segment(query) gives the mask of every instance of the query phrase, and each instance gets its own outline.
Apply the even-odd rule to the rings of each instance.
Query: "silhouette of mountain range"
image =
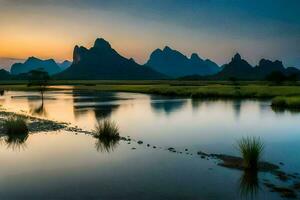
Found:
[[[49,75],[52,75],[57,73],[61,71],[60,67],[57,64],[53,59],[43,60],[40,59],[35,57],[30,57],[23,63],[16,63],[11,66],[11,74],[14,75],[18,75],[23,73],[27,73],[32,70],[37,69],[43,69],[49,73]]]
[[[254,67],[251,66],[248,62],[241,58],[241,56],[237,53],[232,59],[230,63],[224,65],[224,69],[215,76],[219,79],[224,79],[232,77],[239,79],[256,80],[260,80],[264,79],[273,72],[280,72],[285,75],[298,74],[300,74],[300,71],[296,68],[291,67],[287,68],[284,67],[282,62],[277,60],[273,61],[265,59],[260,60],[258,65]]]
[[[0,64],[1,68],[2,68],[6,70],[10,70],[11,66],[15,63],[25,62],[24,61],[24,59],[16,58],[4,57],[0,57]]]
[[[217,74],[215,76],[221,79],[228,79],[232,77],[234,77],[240,79],[246,79],[250,78],[251,79],[255,77],[254,68],[245,60],[241,58],[240,54],[237,53],[231,60],[232,61],[227,64],[226,63],[223,67],[223,70],[221,71]]]
[[[204,60],[199,57],[196,53],[193,53],[190,58],[189,58],[178,51],[174,50],[167,46],[163,50],[157,49],[151,54],[149,59],[146,64],[154,69],[171,77],[177,77],[194,74],[203,75],[209,75],[214,74],[220,71],[219,66],[215,63],[208,59]]]
[[[57,64],[61,69],[62,71],[66,69],[72,65],[72,62],[71,62],[67,60],[64,61],[60,63],[57,63]]]
[[[0,80],[7,80],[11,78],[11,76],[9,72],[4,69],[0,69]]]
[[[244,59],[238,53],[233,57],[229,63],[225,64],[220,67],[212,61],[207,59],[205,60],[201,58],[194,52],[189,58],[178,51],[174,50],[167,46],[163,50],[157,49],[152,52],[149,59],[145,65],[139,65],[132,58],[128,59],[122,56],[115,50],[111,46],[108,42],[101,38],[97,38],[92,48],[88,49],[82,46],[75,46],[73,53],[73,62],[66,60],[61,63],[57,63],[52,59],[44,60],[34,57],[30,57],[23,63],[16,63],[11,66],[11,74],[4,69],[0,70],[0,79],[4,80],[11,79],[25,79],[29,77],[25,75],[32,70],[41,68],[48,72],[54,79],[64,79],[101,80],[149,80],[175,78],[179,77],[184,80],[196,80],[200,79],[211,80],[227,80],[231,78],[235,78],[241,80],[262,80],[274,72],[278,72],[287,77],[291,76],[300,80],[300,70],[296,68],[292,67],[285,68],[282,62],[277,60],[273,61],[265,59],[261,59],[257,66],[252,66]]]
[[[223,70],[214,75],[208,76],[191,75],[179,78],[185,80],[191,80],[202,79],[211,80],[209,79],[218,80],[227,80],[231,78],[235,78],[241,80],[262,80],[264,79],[273,72],[279,72],[286,76],[295,75],[300,79],[300,70],[296,68],[292,67],[285,68],[282,62],[277,60],[276,61],[272,61],[265,59],[261,59],[258,65],[254,67],[249,64],[246,60],[242,59],[241,55],[237,53],[231,60],[229,63],[222,66]]]
[[[75,46],[73,54],[73,62],[71,66],[64,71],[56,75],[55,78],[60,79],[105,79],[103,80],[112,79],[118,79],[122,80],[129,79],[164,79],[168,77],[146,66],[142,66],[138,64],[132,59],[128,59],[122,56],[115,51],[108,42],[101,38],[96,40],[93,47],[89,49],[83,47]]]

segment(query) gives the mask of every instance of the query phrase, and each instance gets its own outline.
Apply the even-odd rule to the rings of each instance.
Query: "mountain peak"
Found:
[[[105,49],[110,49],[111,47],[112,46],[108,43],[110,42],[108,42],[102,38],[97,38],[94,44],[94,48]]]
[[[135,62],[134,58],[130,58],[129,61],[131,62]]]
[[[202,60],[197,53],[193,53],[192,52],[191,57],[190,59],[193,60],[197,60],[200,61],[198,60],[202,61]]]
[[[241,61],[242,59],[240,54],[238,53],[236,53],[232,59],[232,61]]]
[[[41,60],[36,57],[32,56],[30,57],[28,57],[27,61],[32,61]]]
[[[284,68],[282,61],[277,60],[273,61],[266,59],[265,60],[264,58],[259,61],[259,66],[275,66],[279,67]]]
[[[173,51],[169,46],[165,46],[163,50],[164,51]]]
[[[60,72],[60,69],[56,62],[55,63],[54,59],[50,59],[44,60],[31,56],[23,63],[16,63],[11,66],[11,73],[15,75],[17,75],[23,73],[27,73],[33,70],[42,68],[50,74],[48,75],[51,75]]]
[[[94,46],[88,49],[84,47],[75,47],[74,52],[73,60],[73,64],[55,77],[61,79],[76,79],[81,80],[85,79],[104,80],[131,80],[162,79],[166,78],[166,76],[146,66],[143,66],[135,62],[134,59],[128,59],[119,54],[116,50],[114,50],[108,42],[101,38],[95,40]]]
[[[151,53],[154,54],[162,53],[162,50],[158,48],[156,49]]]
[[[164,46],[163,50],[159,49],[154,50],[151,54],[149,59],[146,64],[146,65],[151,67],[159,72],[167,75],[171,77],[178,77],[185,76],[193,74],[204,75],[208,75],[216,73],[219,71],[219,67],[215,63],[211,62],[206,62],[202,59],[195,53],[192,54],[190,58],[178,51],[179,50],[172,49],[168,46]]]

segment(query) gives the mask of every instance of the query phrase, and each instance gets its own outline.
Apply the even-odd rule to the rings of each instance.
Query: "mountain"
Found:
[[[9,72],[4,69],[0,69],[0,80],[6,80],[11,79],[11,76]]]
[[[196,53],[193,53],[190,58],[189,58],[178,51],[174,50],[167,46],[163,50],[157,49],[151,54],[149,59],[146,64],[146,65],[151,67],[156,70],[172,77],[177,77],[195,74],[202,75],[208,75],[217,73],[220,69],[217,64],[207,59],[205,60],[201,59]]]
[[[60,63],[57,63],[57,65],[62,69],[60,70],[65,70],[66,69],[72,65],[72,62],[71,62],[67,60],[64,61]]]
[[[168,77],[146,66],[142,66],[138,64],[132,59],[128,59],[122,56],[115,51],[108,42],[101,38],[102,39],[96,39],[94,46],[89,49],[83,47],[75,46],[73,54],[73,62],[71,66],[62,72],[53,77],[59,79],[81,79],[85,80],[88,79],[119,80],[148,79],[164,79]]]
[[[300,72],[299,68],[293,67],[287,67],[285,71],[286,75],[299,74],[300,76]]]
[[[285,73],[286,70],[281,61],[275,60],[277,61],[272,61],[265,59],[261,59],[259,63],[259,65],[254,68],[258,76],[263,77],[265,77],[271,73],[275,71]]]
[[[222,70],[218,73],[214,75],[205,76],[195,75],[184,76],[179,78],[181,80],[227,80],[231,78],[235,78],[241,80],[264,80],[268,76],[274,72],[278,72],[287,77],[293,75],[300,78],[300,70],[296,68],[292,67],[285,68],[282,62],[277,60],[276,61],[272,61],[265,59],[260,60],[258,65],[254,67],[249,64],[246,60],[242,59],[241,55],[236,53],[229,63],[222,66]]]
[[[240,79],[255,79],[255,71],[253,67],[245,60],[241,58],[241,55],[237,53],[231,60],[232,61],[227,64],[223,65],[223,70],[221,71],[217,74],[214,76],[218,79],[228,79],[232,77],[234,77]]]
[[[0,66],[4,68],[2,69],[9,70],[10,70],[11,67],[14,63],[18,63],[26,61],[24,59],[14,58],[4,57],[0,57]]]
[[[245,60],[241,58],[240,54],[237,53],[232,59],[230,63],[224,65],[223,70],[216,75],[215,78],[220,79],[228,79],[232,77],[234,77],[238,79],[251,80],[263,80],[269,75],[274,72],[279,72],[286,76],[293,75],[293,74],[299,76],[300,72],[297,68],[289,67],[290,68],[285,68],[282,62],[277,60],[273,61],[265,59],[260,60],[258,65],[254,67],[253,67]]]
[[[11,70],[11,74],[16,75],[23,73],[26,73],[32,70],[42,68],[46,71],[51,75],[55,74],[61,71],[60,67],[59,67],[53,59],[43,60],[34,57],[30,57],[23,63],[16,63],[12,65]]]

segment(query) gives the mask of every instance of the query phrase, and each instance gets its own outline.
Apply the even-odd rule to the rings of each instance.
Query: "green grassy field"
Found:
[[[282,108],[286,108],[300,110],[300,96],[280,96],[272,99],[272,105],[273,107]]]
[[[295,105],[298,100],[300,105],[300,88],[297,84],[291,85],[286,84],[284,85],[272,85],[272,83],[266,82],[241,82],[237,85],[233,85],[231,82],[225,81],[147,81],[81,81],[75,80],[77,81],[52,81],[48,84],[52,86],[63,85],[71,85],[74,89],[81,90],[113,91],[132,92],[155,94],[163,95],[188,97],[195,98],[269,98],[269,99],[277,97],[283,98],[284,97],[289,99],[285,105]],[[0,83],[0,89],[9,90],[33,90],[38,89],[35,87],[28,87],[26,81],[12,82],[7,81]]]

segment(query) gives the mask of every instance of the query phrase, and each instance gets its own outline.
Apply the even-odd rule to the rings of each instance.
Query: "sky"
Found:
[[[43,58],[53,58],[60,61],[67,59],[72,60],[72,52],[75,45],[81,45],[91,47],[96,38],[103,38],[110,42],[113,48],[117,50],[122,56],[134,58],[139,64],[144,64],[153,50],[167,45],[182,52],[188,56],[195,51],[201,57],[210,59],[221,65],[228,62],[237,51],[254,66],[262,58],[282,60],[286,66],[300,67],[300,0],[188,0],[58,0],[0,0],[0,59],[0,67],[3,58],[16,59],[22,59],[32,56]]]

